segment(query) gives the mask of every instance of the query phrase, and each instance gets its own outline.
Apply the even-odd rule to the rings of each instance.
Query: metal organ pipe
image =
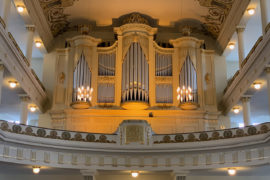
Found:
[[[156,71],[155,69],[156,73],[156,76],[172,76],[172,55],[170,54],[163,54],[156,52],[156,59],[155,57],[156,61],[155,65]]]
[[[188,102],[186,101],[192,102],[196,102],[198,101],[197,92],[197,77],[196,70],[191,60],[189,55],[188,55],[183,65],[182,66],[179,77],[179,86],[180,86],[178,91],[180,99],[181,98],[183,98],[179,101],[184,102]],[[190,93],[191,97],[184,97],[186,96],[185,91],[190,91],[187,93]]]
[[[78,88],[82,87],[86,88],[89,87],[89,91],[91,88],[91,72],[89,68],[88,63],[86,62],[84,54],[83,53],[80,57],[79,61],[78,61],[74,71],[73,74],[73,102],[77,101],[81,101],[81,99],[78,99],[77,94],[77,92]]]
[[[139,101],[148,102],[149,100],[149,94],[148,96],[149,88],[148,82],[149,80],[149,70],[148,63],[141,47],[139,43],[136,42],[132,43],[124,59],[122,66],[122,102],[133,101]]]

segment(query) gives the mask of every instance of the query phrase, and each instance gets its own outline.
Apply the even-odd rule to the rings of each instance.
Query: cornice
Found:
[[[218,42],[220,47],[221,47],[222,51],[223,52],[231,38],[236,29],[236,25],[237,27],[239,23],[250,2],[250,0],[235,0],[233,4],[232,8],[229,13],[224,23],[217,39]]]
[[[53,35],[51,32],[50,27],[45,16],[38,0],[23,0],[26,7],[32,20],[32,21],[36,28],[41,38],[44,45],[48,52],[52,47]]]
[[[222,109],[224,114],[227,114],[234,105],[238,103],[240,99],[250,87],[254,80],[264,71],[266,66],[270,63],[270,59],[268,58],[270,55],[269,48],[270,50],[270,31],[269,31],[262,37],[264,38],[259,37],[259,42],[255,44],[248,56],[243,62],[241,66],[242,66],[241,70],[236,72],[236,73],[232,79],[228,84],[225,90],[224,91],[224,95],[220,104],[220,108]]]

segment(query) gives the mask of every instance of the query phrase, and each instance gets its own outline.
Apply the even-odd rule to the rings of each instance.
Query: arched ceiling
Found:
[[[230,11],[235,0],[161,0],[86,0],[39,0],[41,6],[49,24],[53,35],[56,36],[69,29],[74,24],[89,22],[96,22],[97,26],[109,26],[112,24],[112,20],[129,13],[136,12],[147,15],[158,20],[158,26],[172,26],[177,21],[184,19],[194,19],[205,24],[209,32],[211,32],[214,37],[218,37],[219,33],[226,18]]]

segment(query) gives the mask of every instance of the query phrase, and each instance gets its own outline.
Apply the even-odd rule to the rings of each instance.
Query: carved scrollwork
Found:
[[[63,132],[61,136],[63,138],[61,139],[68,140],[72,137],[71,136],[69,132]]]
[[[123,20],[123,24],[128,24],[132,23],[145,24],[149,25],[149,24],[148,20],[143,17],[138,13],[133,13],[131,14]]]
[[[253,135],[257,134],[257,131],[256,127],[252,126],[248,128],[248,135]]]
[[[1,130],[6,131],[9,129],[9,126],[7,122],[3,122],[1,125]]]
[[[86,139],[88,142],[94,142],[96,139],[95,135],[91,134],[87,134]]]
[[[40,137],[45,137],[46,135],[46,131],[43,129],[38,129],[37,131],[37,135]]]
[[[16,133],[20,133],[22,130],[21,126],[17,125],[13,125],[12,130],[12,131]]]
[[[217,37],[226,18],[229,13],[231,8],[234,1],[235,0],[197,0],[201,6],[209,8],[208,9],[208,15],[204,16],[201,16],[204,18],[205,22],[204,24],[205,24],[208,30],[209,31],[216,37]]]

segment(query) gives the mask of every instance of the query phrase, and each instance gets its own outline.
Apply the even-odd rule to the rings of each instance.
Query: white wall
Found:
[[[215,55],[215,79],[216,87],[217,97],[217,101],[218,103],[221,99],[223,95],[223,90],[224,90],[226,86],[227,76],[226,60],[224,56],[221,56]]]
[[[43,71],[43,59],[41,58],[32,58],[31,63],[31,68],[34,70],[40,81],[42,81]]]
[[[237,61],[226,61],[227,65],[227,78],[228,80],[233,77],[236,72],[239,68],[239,62]]]

